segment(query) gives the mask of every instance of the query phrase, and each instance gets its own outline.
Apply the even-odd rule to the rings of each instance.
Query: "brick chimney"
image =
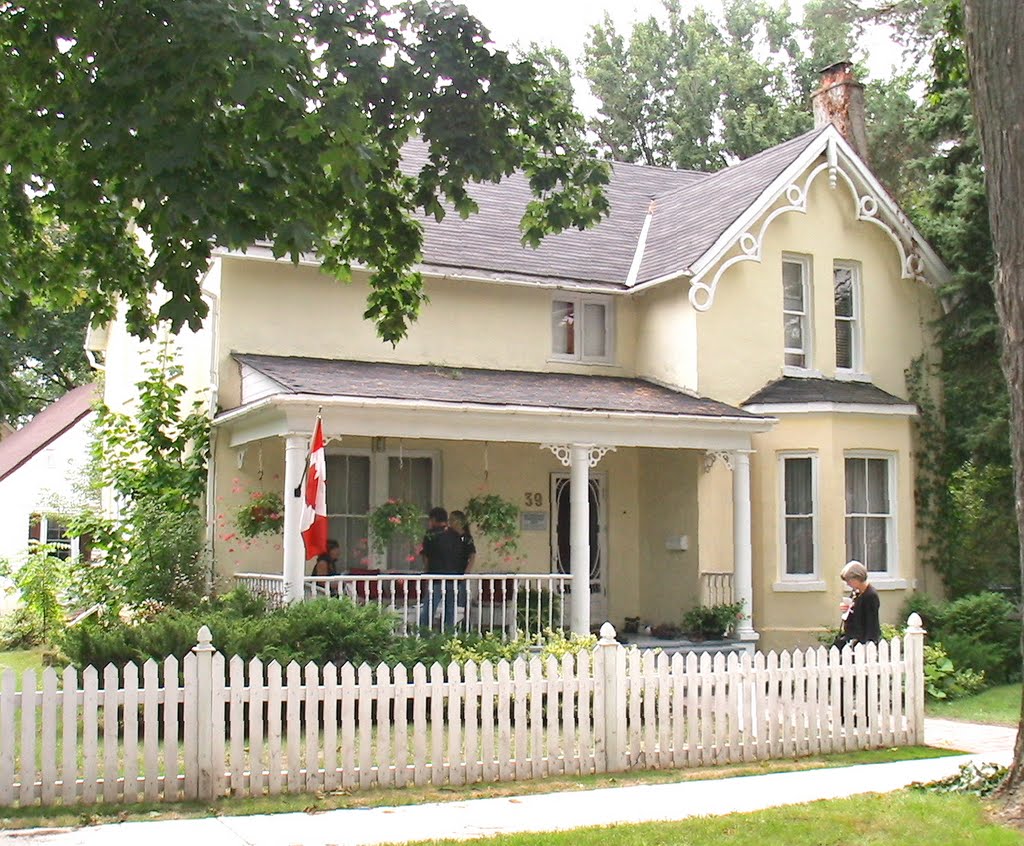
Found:
[[[811,97],[815,128],[820,128],[830,123],[834,125],[864,161],[868,162],[868,152],[865,121],[864,86],[855,79],[850,61],[841,61],[819,71],[821,79],[819,88]]]

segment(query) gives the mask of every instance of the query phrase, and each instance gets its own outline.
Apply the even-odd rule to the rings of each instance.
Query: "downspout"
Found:
[[[216,519],[216,454],[218,430],[211,425],[210,429],[206,492],[206,545],[210,559],[208,578],[208,588],[213,589],[215,567],[214,550]],[[203,290],[203,296],[210,301],[209,319],[210,331],[209,410],[211,422],[216,415],[219,399],[219,372],[217,356],[218,348],[220,308],[220,297],[210,290]]]

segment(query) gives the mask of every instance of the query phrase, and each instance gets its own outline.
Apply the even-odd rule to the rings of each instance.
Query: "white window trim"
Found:
[[[852,285],[853,317],[849,320],[853,325],[851,336],[851,367],[847,368],[840,367],[837,361],[835,368],[836,378],[840,380],[859,381],[870,381],[870,376],[866,373],[864,364],[863,323],[863,296],[861,264],[855,261],[838,259],[833,262],[832,286],[834,299],[835,277],[835,269],[851,270]],[[834,301],[833,300],[833,327],[840,318],[835,315]],[[835,357],[835,348],[832,353]]]
[[[825,586],[821,574],[820,536],[821,514],[819,491],[819,465],[817,452],[810,450],[798,450],[777,452],[779,506],[778,512],[779,564],[779,577],[774,589],[780,591],[824,590]],[[811,463],[812,519],[813,523],[812,542],[814,561],[814,570],[808,574],[790,574],[786,572],[787,552],[786,543],[785,460],[809,458]]]
[[[804,349],[800,351],[785,347],[785,336],[783,349],[784,375],[795,375],[799,376],[820,375],[815,371],[814,352],[814,328],[813,285],[812,281],[813,265],[812,257],[808,255],[791,253],[783,253],[781,264],[790,263],[800,265],[803,285],[804,313]],[[785,364],[785,355],[789,352],[802,352],[804,356],[804,366],[799,366]],[[783,326],[786,313],[783,288]]]
[[[440,504],[442,489],[442,451],[425,449],[398,449],[390,447],[380,452],[375,452],[369,448],[328,447],[324,450],[328,456],[341,456],[348,455],[370,457],[369,482],[369,507],[371,511],[385,503],[389,497],[388,486],[389,473],[388,462],[390,458],[432,458],[433,468],[431,483],[431,500]],[[370,549],[370,555],[375,567],[382,568],[386,567],[385,550]]]
[[[573,354],[554,353],[550,327],[549,330],[549,362],[571,362],[583,364],[596,364],[613,365],[615,361],[615,346],[614,342],[616,334],[615,302],[612,297],[599,295],[577,294],[567,294],[563,292],[556,292],[551,299],[548,317],[549,322],[555,302],[569,302],[573,304],[575,317],[574,322],[574,346],[577,352]],[[605,356],[583,356],[583,320],[582,318],[584,304],[599,304],[605,307]]]
[[[39,520],[39,535],[36,539],[30,537],[27,539],[30,552],[34,552],[39,547],[48,544],[49,524],[52,516],[44,512],[32,511],[29,515],[29,520],[33,516],[38,516]],[[76,536],[67,539],[70,559],[77,560],[80,558],[80,547],[81,539]],[[60,519],[55,522],[61,523]]]
[[[871,583],[880,589],[901,589],[909,586],[907,580],[900,577],[900,570],[899,566],[900,556],[898,540],[899,535],[898,524],[898,454],[892,450],[844,450],[843,457],[843,543],[845,552],[846,521],[850,517],[846,504],[846,459],[883,459],[887,461],[888,471],[889,516],[886,537],[888,558],[886,571],[870,571],[869,576]]]

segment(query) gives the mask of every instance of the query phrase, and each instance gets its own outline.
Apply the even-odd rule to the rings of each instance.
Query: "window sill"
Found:
[[[619,366],[616,360],[612,359],[595,359],[577,358],[566,356],[562,357],[553,355],[547,359],[547,363],[552,364],[571,364],[583,366],[592,366],[615,367]]]
[[[871,378],[870,374],[858,371],[837,369],[835,373],[835,380],[840,381],[871,382]]]
[[[772,589],[775,592],[823,592],[827,590],[825,581],[821,580],[795,581],[778,581],[773,584]]]
[[[913,580],[891,577],[882,578],[877,576],[870,577],[870,584],[874,586],[876,590],[880,591],[897,590],[906,590],[914,588],[915,584]]]
[[[824,374],[819,370],[812,368],[804,368],[788,365],[784,365],[782,371],[782,375],[786,377],[805,378],[824,378]]]

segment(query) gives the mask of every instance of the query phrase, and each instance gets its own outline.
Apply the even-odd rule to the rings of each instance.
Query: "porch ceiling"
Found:
[[[745,411],[711,399],[689,395],[644,380],[576,374],[542,373],[249,355],[235,355],[242,370],[242,406],[218,415],[214,424],[228,432],[230,445],[239,446],[259,438],[310,431],[317,408],[321,408],[327,434],[533,443],[552,442],[600,443],[608,445],[716,449],[747,448],[751,434],[768,430],[775,419]]]

